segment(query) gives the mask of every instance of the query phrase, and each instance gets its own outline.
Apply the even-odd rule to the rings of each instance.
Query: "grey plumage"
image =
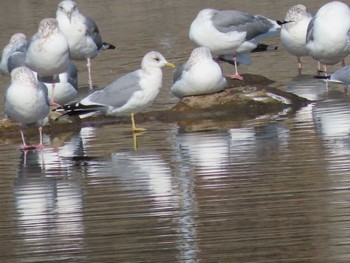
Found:
[[[250,15],[250,14],[234,10],[219,10],[213,15],[212,19],[213,25],[221,32],[225,33],[233,31],[242,32],[246,32],[246,40],[250,40],[262,34],[266,33],[270,30],[273,25],[270,20],[262,16],[257,15],[257,16]]]

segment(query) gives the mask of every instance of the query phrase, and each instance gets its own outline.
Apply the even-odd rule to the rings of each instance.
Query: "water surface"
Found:
[[[151,122],[141,123],[149,132],[133,138],[128,124],[83,127],[75,131],[55,133],[46,132],[44,138],[45,148],[43,152],[21,152],[17,150],[20,143],[19,136],[3,136],[0,141],[0,198],[1,202],[0,225],[0,262],[28,262],[279,262],[349,262],[350,182],[349,178],[350,128],[350,111],[349,98],[340,87],[331,86],[327,91],[324,83],[312,78],[317,64],[307,57],[303,76],[297,76],[295,59],[280,48],[277,52],[253,55],[253,65],[240,67],[242,72],[263,75],[275,81],[274,86],[300,95],[316,101],[294,113],[290,111],[246,121],[231,119],[223,121],[205,120],[194,123],[171,123]],[[178,64],[186,60],[194,46],[188,39],[189,26],[199,9],[208,7],[237,9],[282,20],[287,10],[296,1],[184,1],[135,1],[87,1],[78,1],[80,10],[96,20],[105,41],[116,44],[117,50],[103,53],[93,61],[93,76],[95,85],[102,87],[124,73],[139,67],[141,57],[150,50],[158,50],[171,62]],[[52,1],[4,0],[0,12],[1,46],[5,45],[12,34],[20,31],[30,35],[35,32],[40,19],[55,15],[56,3]],[[170,69],[164,69],[164,87],[151,110],[160,110],[172,107],[178,100],[169,93],[172,76]],[[81,97],[87,91],[87,76],[85,62],[78,62]],[[313,12],[326,1],[309,1],[304,2]],[[5,88],[10,79],[1,75],[1,89]],[[278,37],[265,41],[280,46]],[[133,149],[135,138],[139,147],[138,152]],[[225,72],[233,69],[229,66],[223,65]],[[0,115],[4,116],[1,104]],[[36,135],[29,140],[38,140]]]

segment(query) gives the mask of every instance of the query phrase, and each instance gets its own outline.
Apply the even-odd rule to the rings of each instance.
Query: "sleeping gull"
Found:
[[[15,33],[15,34],[11,36],[9,43],[4,48],[2,54],[0,65],[0,71],[4,74],[9,75],[10,73],[9,69],[8,68],[8,61],[9,59],[14,53],[19,52],[24,52],[25,54],[27,45],[26,35],[22,33]]]
[[[62,116],[70,116],[79,115],[84,116],[103,115],[119,116],[131,114],[132,128],[133,132],[144,131],[144,129],[136,128],[134,118],[134,113],[140,112],[152,103],[158,94],[160,89],[162,86],[162,72],[161,68],[164,66],[176,67],[172,64],[167,62],[165,58],[159,52],[151,51],[144,56],[141,63],[141,67],[142,68],[124,75],[105,87],[104,89],[96,91],[79,102],[72,103],[58,108],[55,111],[68,111]]]
[[[87,60],[87,64],[90,88],[93,88],[91,72],[91,59],[97,56],[100,51],[106,49],[116,49],[113,45],[103,42],[96,23],[90,18],[80,13],[77,7],[77,3],[72,0],[64,0],[59,3],[56,16],[60,28],[67,38],[69,44],[72,60]]]
[[[333,65],[339,62],[344,62],[344,58],[350,53],[350,40],[349,36],[350,26],[350,10],[348,5],[337,1],[333,1],[322,6],[310,22],[307,30],[306,47],[308,50],[310,56],[324,65],[326,70],[326,65]]]
[[[38,73],[38,77],[41,81],[53,83],[53,89],[57,78],[58,74],[65,72],[70,65],[70,55],[68,43],[66,38],[59,28],[56,19],[52,18],[46,18],[41,21],[37,32],[31,39],[28,45],[25,61],[25,65],[34,71]],[[55,105],[56,103],[51,99],[51,104]]]
[[[42,127],[47,119],[50,109],[48,98],[47,89],[43,83],[39,82],[33,73],[29,68],[23,66],[15,69],[11,72],[11,85],[5,90],[5,114],[11,119],[20,124],[20,132],[23,143],[20,149],[24,150],[35,149],[43,149],[42,136]],[[39,125],[40,144],[33,146],[26,145],[23,129],[29,125]]]
[[[286,15],[285,20],[290,22],[283,25],[280,34],[280,39],[282,44],[287,51],[291,54],[297,57],[298,74],[301,74],[302,67],[301,58],[303,56],[308,56],[308,51],[306,48],[306,36],[308,25],[313,16],[310,14],[305,6],[301,4],[293,6],[288,10]]]
[[[180,98],[185,96],[200,95],[215,93],[220,91],[224,89],[227,84],[226,79],[223,75],[222,70],[218,63],[213,60],[211,53],[209,49],[205,47],[198,47],[193,50],[188,61],[184,64],[179,67],[175,72],[174,77],[174,83],[171,88],[172,93],[176,96]]]
[[[237,61],[248,64],[250,61],[248,54],[257,47],[259,41],[264,38],[278,34],[282,24],[286,22],[272,20],[263,16],[250,14],[234,10],[226,10],[202,9],[198,14],[190,26],[189,37],[196,45],[209,48],[213,55],[217,56],[230,54],[234,56],[235,70],[235,74],[226,76],[228,77],[242,80],[243,78],[238,74],[237,65]]]

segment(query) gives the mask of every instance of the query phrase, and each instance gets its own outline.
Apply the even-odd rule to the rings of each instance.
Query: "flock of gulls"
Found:
[[[79,101],[74,101],[78,93],[78,70],[72,61],[86,60],[88,69],[88,82],[91,89],[93,88],[91,60],[103,50],[116,48],[111,44],[103,42],[96,23],[90,18],[79,12],[76,1],[64,0],[58,4],[56,18],[45,18],[39,24],[38,30],[28,41],[23,33],[15,33],[3,50],[0,65],[0,72],[11,76],[11,83],[5,91],[5,115],[19,124],[22,141],[21,150],[43,149],[42,136],[42,129],[51,110],[50,106],[56,106],[53,110],[63,112],[60,118],[75,116],[82,117],[100,115],[109,115],[113,116],[130,115],[133,132],[145,131],[135,125],[134,114],[143,110],[154,102],[162,85],[162,67],[167,66],[175,68],[174,64],[168,62],[160,52],[150,51],[141,59],[141,68],[126,74],[101,89],[96,91]],[[310,56],[318,62],[318,71],[324,73],[328,80],[350,84],[350,66],[345,66],[344,59],[350,52],[350,9],[347,4],[335,0],[322,6],[315,15],[309,13],[304,5],[299,4],[290,8],[282,22],[259,15],[253,15],[235,10],[202,9],[194,19],[189,30],[189,39],[198,46],[193,50],[187,62],[175,69],[171,93],[180,98],[187,96],[210,94],[222,91],[227,85],[227,78],[243,80],[238,71],[238,64],[250,64],[251,60],[249,56],[250,52],[269,50],[270,46],[259,43],[263,38],[280,34],[281,43],[287,51],[296,57],[300,75],[302,68],[301,57]],[[23,129],[31,124],[39,127],[40,141],[37,145],[26,145]],[[220,63],[223,61],[233,64],[235,69],[233,74],[224,75]],[[333,65],[341,62],[344,67],[332,74],[327,74],[327,65]]]

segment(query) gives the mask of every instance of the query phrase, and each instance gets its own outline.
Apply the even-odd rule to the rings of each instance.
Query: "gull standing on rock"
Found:
[[[310,56],[321,63],[325,66],[325,73],[326,71],[326,65],[333,65],[340,62],[344,63],[344,59],[350,52],[350,9],[347,4],[336,1],[328,3],[321,7],[308,25],[306,41],[307,42],[306,47],[308,50]]]
[[[38,81],[33,72],[28,68],[23,66],[14,69],[11,73],[11,85],[5,90],[5,114],[11,119],[20,124],[20,132],[23,144],[20,149],[24,150],[35,149],[43,149],[42,136],[42,127],[46,121],[50,110],[47,89],[43,83]],[[27,145],[25,141],[23,129],[29,125],[35,125],[39,126],[40,144],[33,146]]]
[[[282,24],[286,22],[272,20],[263,16],[250,14],[234,10],[226,10],[202,9],[198,14],[190,26],[189,37],[196,45],[209,48],[213,55],[217,56],[224,55],[234,55],[235,74],[226,77],[242,80],[242,76],[239,75],[237,67],[237,61],[241,63],[247,64],[251,63],[248,54],[257,47],[259,41],[269,36],[277,35],[278,34]]]
[[[59,28],[56,19],[52,18],[46,18],[41,21],[37,32],[31,39],[28,45],[25,61],[25,65],[38,74],[38,78],[44,82],[48,82],[53,83],[53,90],[55,81],[57,81],[57,76],[67,70],[71,63],[68,42],[66,38]],[[58,104],[51,100],[51,102],[52,105]]]
[[[27,44],[27,42],[26,35],[22,33],[15,33],[15,34],[11,36],[9,43],[4,47],[1,58],[0,67],[0,71],[4,74],[9,75],[10,73],[9,69],[8,68],[8,62],[10,57],[16,52],[26,52]]]
[[[56,16],[60,28],[67,38],[69,44],[72,60],[87,60],[87,64],[90,88],[93,88],[93,85],[91,73],[91,60],[98,55],[101,50],[108,49],[116,49],[113,45],[103,42],[96,23],[90,18],[80,13],[77,7],[77,3],[72,0],[64,0],[59,3]]]
[[[102,115],[121,116],[130,114],[132,123],[132,131],[134,132],[145,131],[141,128],[136,128],[134,117],[134,113],[140,112],[147,107],[152,104],[158,94],[160,89],[162,86],[162,72],[161,67],[166,66],[175,67],[172,63],[168,63],[164,57],[159,52],[151,51],[144,56],[141,63],[141,67],[142,68],[124,75],[105,87],[104,89],[96,91],[80,101],[59,107],[54,111],[68,111],[60,117],[77,115],[86,116]]]
[[[184,64],[179,67],[175,72],[174,77],[174,83],[171,88],[172,93],[176,96],[180,98],[187,96],[210,94],[218,92],[223,90],[227,85],[226,79],[223,75],[222,70],[218,63],[213,60],[211,53],[209,49],[205,47],[198,47],[193,50],[188,61]]]
[[[291,7],[288,11],[284,20],[289,22],[283,25],[281,30],[280,35],[281,42],[285,49],[291,54],[297,57],[298,74],[301,74],[302,69],[301,56],[308,56],[308,51],[306,47],[306,37],[308,25],[312,18],[312,14],[308,12],[307,8],[303,4],[299,4]]]

